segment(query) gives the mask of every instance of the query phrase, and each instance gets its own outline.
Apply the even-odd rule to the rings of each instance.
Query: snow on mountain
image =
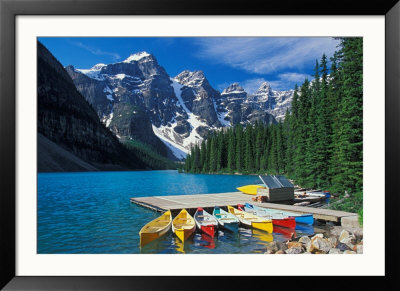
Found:
[[[282,91],[276,91],[272,89],[270,85],[266,81],[260,85],[258,90],[252,95],[249,95],[248,98],[249,102],[254,102],[260,105],[262,109],[273,115],[277,121],[281,120],[284,118],[287,109],[290,109],[291,102],[293,97],[294,90]]]
[[[186,70],[171,79],[163,67],[159,65],[155,57],[147,52],[138,52],[131,55],[122,62],[111,64],[98,64],[89,69],[76,69],[70,68],[69,73],[78,89],[92,105],[95,104],[100,120],[112,131],[121,138],[136,139],[157,144],[151,136],[157,137],[179,159],[184,158],[190,149],[191,145],[201,142],[208,132],[237,124],[243,124],[252,123],[259,120],[265,123],[273,123],[283,118],[291,103],[293,91],[274,91],[268,83],[261,84],[259,89],[251,96],[236,82],[224,89],[221,93],[213,88],[208,81],[202,70],[192,71]],[[83,74],[90,78],[80,78],[79,73]],[[102,92],[101,101],[99,95],[94,92]],[[146,133],[146,128],[154,133]]]
[[[106,66],[105,64],[101,63],[94,65],[92,68],[88,69],[75,69],[78,71],[86,75],[91,78],[99,80],[103,80],[102,76],[100,74],[102,68]]]
[[[185,87],[179,83],[175,80],[171,78],[172,83],[171,86],[173,87],[175,95],[178,100],[177,106],[182,107],[185,112],[186,112],[187,116],[186,122],[189,124],[189,132],[185,131],[181,134],[181,132],[175,130],[180,124],[177,120],[177,118],[173,118],[171,122],[167,125],[162,125],[158,127],[153,126],[153,130],[158,137],[162,138],[162,140],[168,143],[170,147],[174,147],[176,150],[173,150],[174,154],[178,153],[179,157],[183,155],[182,152],[186,154],[189,152],[191,146],[199,142],[204,138],[199,134],[197,129],[200,127],[207,127],[206,123],[200,120],[199,116],[197,116],[192,112],[188,108],[182,98],[182,89]],[[181,118],[181,115],[176,116]]]
[[[172,85],[172,86],[174,90],[175,95],[177,98],[180,106],[189,114],[189,113],[192,114],[188,108],[186,106],[183,100],[181,95],[182,91],[181,91],[184,86],[179,83],[173,79],[171,77]]]
[[[231,126],[231,122],[230,122],[228,117],[229,111],[225,110],[218,110],[218,107],[215,100],[213,102],[215,111],[217,114],[218,119],[222,125],[223,127],[227,127]]]
[[[188,70],[185,70],[176,76],[174,79],[181,84],[185,85],[185,86],[194,88],[198,88],[203,85],[204,80],[205,82],[205,77],[203,71],[200,71],[202,70],[192,72]]]
[[[244,89],[237,83],[234,83],[232,84],[226,88],[225,88],[221,94],[221,95],[236,94],[242,94],[246,93]]]
[[[144,51],[143,52],[139,52],[134,54],[131,54],[128,58],[123,61],[123,63],[131,63],[133,61],[138,61],[145,57],[151,56],[150,55],[150,54]]]
[[[182,146],[174,142],[172,139],[167,137],[168,135],[165,134],[165,130],[162,129],[164,128],[158,128],[153,125],[152,127],[155,135],[170,149],[176,158],[181,159],[185,159],[188,152],[188,150]]]
[[[103,63],[100,63],[95,65],[90,69],[93,70],[102,70],[100,69],[104,67],[107,65]]]

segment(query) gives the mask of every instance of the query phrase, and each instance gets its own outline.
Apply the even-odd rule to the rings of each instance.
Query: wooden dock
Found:
[[[247,202],[254,204],[261,207],[283,210],[299,213],[312,213],[316,219],[340,223],[342,218],[347,217],[357,217],[357,213],[352,213],[327,209],[323,209],[310,207],[289,205],[273,203],[256,203],[250,199],[255,196],[244,194],[240,192],[227,192],[229,193],[205,194],[181,195],[165,196],[139,197],[131,198],[130,201],[141,206],[162,212],[169,210],[173,212],[177,212],[184,208],[191,212],[200,207],[207,209],[216,206],[225,207],[228,205],[236,206],[238,204],[244,204]]]

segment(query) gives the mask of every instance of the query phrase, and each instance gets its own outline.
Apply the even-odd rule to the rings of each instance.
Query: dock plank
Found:
[[[195,209],[200,206],[204,208],[217,206],[224,207],[228,205],[234,206],[238,204],[243,204],[247,202],[257,205],[261,207],[283,210],[299,213],[310,213],[314,215],[314,218],[329,221],[340,222],[343,217],[357,216],[357,213],[352,213],[334,210],[300,206],[289,205],[273,203],[262,203],[251,201],[252,195],[247,195],[240,192],[230,192],[226,193],[204,194],[180,195],[161,196],[141,197],[134,197],[129,200],[133,203],[158,211],[176,210],[177,211],[183,208],[189,209]]]

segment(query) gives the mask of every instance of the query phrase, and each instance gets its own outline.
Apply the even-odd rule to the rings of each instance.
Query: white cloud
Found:
[[[256,93],[254,92],[257,91],[262,83],[267,82],[264,78],[256,78],[254,79],[249,79],[244,81],[241,85],[245,90],[247,92],[250,94]]]
[[[75,45],[84,49],[95,55],[108,55],[112,57],[116,60],[118,60],[121,58],[119,54],[117,53],[109,52],[101,50],[100,49],[89,46],[86,45],[81,42],[74,42]]]
[[[290,72],[291,73],[287,73],[279,74],[277,80],[270,81],[269,83],[274,90],[285,90],[294,89],[296,83],[299,87],[303,83],[306,78],[311,81],[313,77],[307,74],[303,74]]]
[[[299,73],[289,72],[289,73],[278,74],[279,79],[292,82],[303,83],[306,78],[310,79],[309,80],[313,77],[307,74],[303,74]]]
[[[263,82],[265,82],[267,81],[263,78],[255,78],[253,79],[249,79],[241,82],[237,81],[225,82],[217,85],[217,89],[221,92],[226,88],[232,84],[234,83],[238,83],[247,93],[253,94],[260,86]]]
[[[200,38],[197,42],[200,48],[198,56],[215,62],[228,65],[232,67],[242,69],[250,73],[267,74],[283,70],[294,69],[300,70],[304,67],[308,67],[314,65],[315,59],[320,59],[324,52],[328,57],[332,55],[339,41],[332,38],[326,37],[283,38],[271,37],[243,38],[237,37],[235,38]]]
[[[232,82],[225,82],[217,85],[217,89],[221,92],[230,85],[236,82],[234,82],[234,81]]]
[[[303,83],[306,78],[310,81],[314,78],[308,74],[304,74],[293,72],[289,72],[287,73],[283,73],[278,75],[276,80],[267,80],[264,78],[254,78],[245,80],[241,82],[237,82],[244,88],[246,92],[250,94],[254,94],[258,89],[262,83],[266,82],[270,85],[273,90],[287,90],[294,89],[296,83],[299,87]],[[216,87],[221,91],[230,85],[235,82],[226,82],[224,83],[220,84]]]

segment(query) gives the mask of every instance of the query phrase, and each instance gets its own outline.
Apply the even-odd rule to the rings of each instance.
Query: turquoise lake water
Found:
[[[205,193],[217,193],[237,191],[236,187],[248,184],[260,184],[258,176],[234,175],[215,175],[183,174],[176,171],[137,171],[133,172],[94,172],[72,173],[38,173],[37,226],[37,252],[50,254],[73,253],[100,254],[161,253],[264,253],[265,245],[272,240],[285,240],[288,235],[282,232],[270,234],[255,230],[240,228],[239,235],[219,230],[214,240],[199,233],[195,233],[184,245],[170,232],[160,239],[149,244],[143,248],[139,249],[139,230],[144,225],[161,214],[129,202],[131,197],[177,195]],[[297,234],[313,232],[313,227],[297,230]]]

